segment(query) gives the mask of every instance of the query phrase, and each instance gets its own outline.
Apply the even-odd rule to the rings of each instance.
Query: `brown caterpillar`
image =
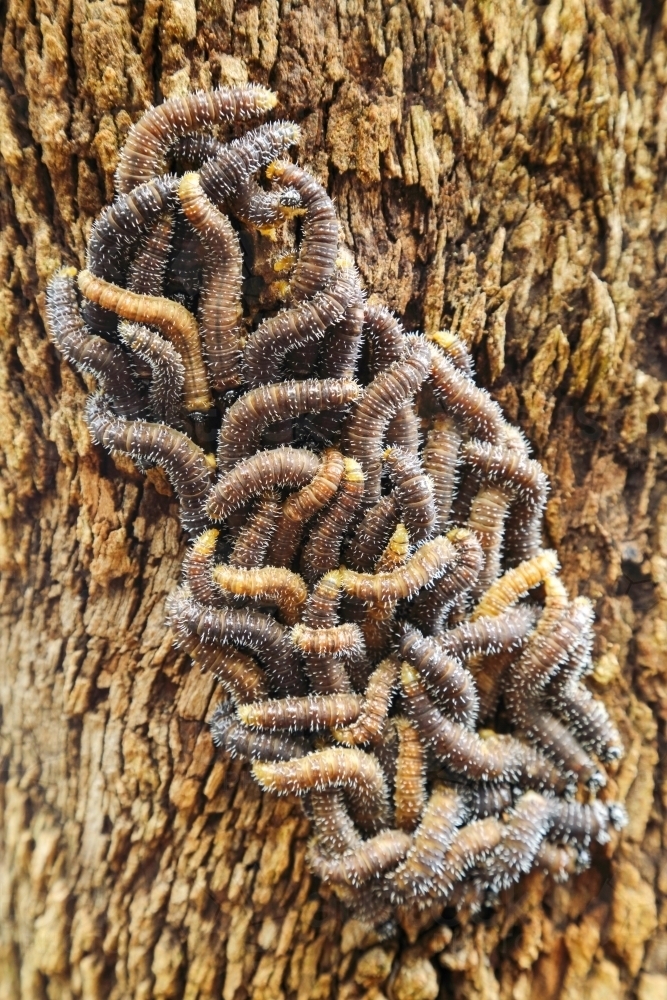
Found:
[[[352,569],[358,572],[369,572],[374,569],[377,559],[377,553],[385,549],[399,520],[398,507],[396,500],[392,495],[380,498],[364,515],[346,551],[346,561]]]
[[[119,323],[119,336],[126,347],[134,354],[147,363],[151,371],[151,380],[148,394],[151,416],[157,421],[174,425],[180,423],[182,410],[185,379],[185,370],[181,357],[171,343],[160,336],[157,332],[139,324],[124,322]],[[112,388],[111,393],[117,395]]]
[[[499,445],[503,438],[504,421],[501,410],[485,390],[480,389],[445,356],[432,342],[430,347],[430,382],[436,396],[447,411],[466,425],[478,439]]]
[[[248,392],[233,404],[225,413],[218,437],[217,464],[220,472],[226,472],[242,459],[253,453],[258,448],[263,433],[270,424],[295,418],[305,413],[318,413],[324,410],[344,407],[353,402],[359,397],[361,390],[355,381],[341,379],[311,379],[300,382],[292,380],[276,384],[261,386]]]
[[[465,810],[460,797],[454,789],[437,785],[431,793],[421,821],[414,834],[411,847],[404,861],[392,875],[392,885],[398,898],[403,901],[409,898],[427,895],[433,891],[437,874],[444,874],[446,853],[455,836],[457,828],[464,818]]]
[[[46,303],[47,326],[50,337],[66,359],[82,372],[89,372],[97,378],[101,390],[108,395],[117,414],[128,419],[135,419],[145,415],[146,403],[139,385],[134,378],[128,356],[117,346],[111,344],[87,330],[80,313],[76,295],[75,281],[76,273],[74,269],[64,268],[52,278],[47,290]]]
[[[479,712],[479,702],[475,683],[471,675],[462,665],[447,652],[440,648],[435,640],[429,637],[425,637],[415,629],[411,629],[401,640],[399,650],[401,657],[416,669],[434,697],[437,704],[446,708],[448,716],[468,727],[474,726]]]
[[[361,710],[361,698],[356,694],[336,694],[334,695],[311,695],[299,698],[272,699],[261,702],[237,706],[237,716],[244,725],[255,728],[273,730],[277,729],[317,731],[355,722]]]
[[[197,537],[187,553],[182,568],[183,583],[187,586],[194,599],[200,604],[212,607],[223,607],[225,603],[224,597],[215,583],[213,579],[214,558],[220,532],[212,528],[203,532]]]
[[[485,818],[491,816],[499,816],[512,807],[514,800],[514,792],[510,785],[504,784],[481,783],[475,785],[465,786],[460,790],[467,810],[471,818]]]
[[[292,631],[292,639],[295,645],[306,654],[318,657],[353,655],[363,649],[363,637],[358,626],[352,622],[339,625],[317,628],[311,628],[303,624],[295,625]]]
[[[344,471],[337,494],[330,507],[320,514],[312,527],[309,538],[303,550],[302,567],[304,575],[309,582],[335,568],[340,563],[340,550],[344,534],[362,501],[364,493],[364,476],[359,463],[354,459],[345,458],[344,463]]]
[[[153,424],[138,420],[128,421],[113,415],[109,409],[106,398],[97,395],[89,397],[86,409],[86,419],[94,440],[111,451],[121,451],[143,464],[155,464],[163,468],[179,499],[181,522],[185,530],[192,533],[197,533],[207,526],[207,519],[201,503],[211,486],[211,472],[203,451],[183,434],[163,424]]]
[[[475,498],[467,522],[467,527],[474,532],[481,545],[484,556],[484,563],[473,587],[473,594],[477,596],[485,591],[500,575],[500,571],[505,523],[508,513],[512,495],[506,488],[491,486],[486,486],[481,489]]]
[[[315,475],[320,467],[320,459],[313,453],[305,449],[296,449],[286,447],[267,452],[260,452],[239,463],[214,486],[207,501],[207,510],[210,517],[215,520],[222,520],[239,508],[251,498],[270,491],[275,488],[299,489],[306,485]]]
[[[223,592],[276,605],[285,624],[293,625],[299,618],[307,597],[307,588],[301,577],[287,569],[273,566],[246,569],[222,564],[218,564],[212,568],[212,580]]]
[[[228,121],[241,121],[260,116],[274,107],[277,102],[276,96],[265,88],[251,84],[245,87],[209,91],[197,91],[181,97],[177,97],[147,111],[131,128],[121,153],[116,173],[116,188],[122,194],[126,194],[138,185],[150,180],[160,173],[165,158],[170,148],[179,137]]]
[[[310,750],[305,740],[289,736],[281,732],[265,733],[248,729],[235,718],[233,704],[228,702],[217,707],[211,719],[210,725],[212,738],[215,745],[228,752],[232,756],[247,760],[272,761],[283,761],[305,756]]]
[[[300,795],[312,789],[321,790],[343,788],[366,816],[386,824],[389,810],[387,788],[383,773],[375,757],[358,749],[330,748],[313,752],[303,758],[278,764],[259,763],[253,764],[253,773],[264,790],[281,795],[288,794]]]
[[[395,823],[400,828],[410,832],[416,828],[423,814],[426,802],[426,776],[425,751],[415,727],[406,718],[398,717],[395,722],[399,743],[395,777],[394,802]]]
[[[194,663],[204,672],[211,672],[233,701],[245,703],[265,699],[269,696],[267,679],[264,671],[260,668],[252,657],[230,647],[223,648],[200,641],[198,636],[181,636],[181,646],[191,654]],[[176,607],[173,602],[167,607]],[[177,594],[174,601],[179,599]]]
[[[392,447],[385,451],[383,458],[388,468],[402,520],[406,527],[412,543],[417,544],[426,540],[434,534],[436,519],[436,511],[433,485],[428,476],[424,474],[419,459],[415,456],[398,447]]]
[[[166,298],[140,295],[95,277],[89,270],[79,272],[78,283],[82,294],[92,301],[128,320],[156,327],[167,339],[171,341],[181,357],[185,368],[184,387],[183,391],[185,408],[189,413],[206,412],[212,405],[202,358],[196,319],[180,304]]]
[[[433,483],[436,516],[435,533],[446,533],[450,524],[452,505],[458,478],[459,449],[461,437],[451,416],[439,415],[434,418],[432,427],[428,433],[422,456],[425,472],[430,476]]]
[[[547,549],[529,560],[508,571],[489,587],[472,612],[471,618],[474,622],[477,617],[499,615],[531,590],[542,583],[558,570],[558,559],[556,553]]]
[[[244,609],[212,609],[200,605],[186,592],[177,590],[169,599],[167,612],[169,621],[183,644],[194,635],[204,644],[210,646],[216,644],[238,646],[249,649],[259,657],[275,690],[298,696],[303,693],[303,683],[296,652],[290,641],[289,632],[268,615]]]
[[[346,469],[346,461],[338,451],[331,449],[323,453],[321,467],[310,483],[297,492],[291,494],[283,504],[281,518],[271,550],[271,560],[277,565],[290,565],[293,561],[303,534],[305,524],[330,502],[337,492]]]
[[[472,378],[474,371],[473,359],[465,344],[458,336],[447,330],[441,330],[427,335],[427,339],[431,341],[439,347],[456,367],[468,377]]]
[[[392,697],[397,685],[398,673],[396,661],[392,658],[387,658],[378,665],[370,676],[358,717],[352,726],[345,730],[339,729],[335,730],[333,735],[339,742],[349,745],[374,743],[380,738],[385,725]]]
[[[365,602],[377,604],[390,603],[409,598],[438,579],[452,562],[452,544],[449,539],[438,536],[421,546],[404,566],[389,573],[376,574],[356,572],[342,568],[340,578],[342,587],[352,596]]]
[[[267,555],[280,521],[281,513],[281,505],[276,495],[270,494],[258,503],[257,508],[250,516],[237,535],[229,560],[231,565],[246,568],[261,567],[267,560]]]
[[[469,593],[478,577],[483,561],[483,553],[476,536],[466,529],[452,529],[446,537],[450,546],[444,571],[431,587],[420,592],[411,603],[409,611],[410,619],[416,622],[422,629],[438,635],[444,631],[444,618],[456,599],[462,599]]]
[[[523,646],[538,617],[534,608],[522,606],[508,611],[501,615],[466,621],[443,633],[438,639],[438,646],[443,652],[460,659],[467,659],[481,653],[487,655],[516,651]]]
[[[223,391],[241,384],[240,322],[243,312],[241,300],[243,260],[238,237],[227,217],[220,212],[207,197],[196,173],[187,173],[180,181],[178,193],[182,208],[189,221],[200,234],[205,253],[204,273],[199,298],[199,321],[205,359],[211,386],[218,391]]]
[[[152,225],[145,236],[140,240],[137,250],[128,270],[127,281],[127,289],[145,295],[163,295],[168,262],[174,231],[174,219],[171,211],[165,211]]]
[[[201,172],[201,185],[207,196],[219,207],[226,204],[233,214],[251,227],[270,233],[272,228],[280,219],[287,207],[300,205],[299,195],[292,187],[281,193],[264,191],[254,178],[262,168],[267,166],[291,146],[299,142],[301,129],[293,122],[274,122],[251,130],[240,138],[226,145],[216,143],[214,147],[197,144],[179,145],[179,152],[195,160],[194,167],[204,163]]]
[[[333,858],[325,856],[318,848],[317,841],[310,843],[307,858],[308,862],[315,874],[329,883],[359,888],[374,878],[394,868],[406,855],[410,849],[412,837],[402,831],[391,829],[385,830],[363,842],[347,853]]]
[[[503,825],[501,836],[492,854],[486,858],[485,875],[494,891],[499,891],[507,888],[533,867],[536,856],[548,832],[551,819],[551,804],[554,800],[546,798],[533,791],[527,791],[510,811]]]
[[[312,297],[325,288],[333,276],[338,247],[338,221],[333,203],[322,186],[302,168],[289,162],[275,162],[267,171],[267,176],[285,187],[292,188],[299,194],[301,203],[306,212],[303,237],[298,260],[290,281],[290,293],[294,302],[302,302]]]
[[[330,285],[318,292],[314,297],[263,321],[254,333],[248,338],[243,359],[245,380],[252,387],[278,381],[282,365],[287,354],[322,338],[329,327],[341,320],[353,295],[357,281],[355,269],[350,266],[343,266],[336,271]]]
[[[495,736],[484,739],[473,731],[447,718],[433,705],[419,681],[416,671],[406,663],[402,665],[401,680],[406,699],[406,709],[411,720],[437,756],[451,771],[473,781],[486,781],[521,782],[529,787],[546,788],[562,791],[566,788],[566,781],[557,769],[551,765],[533,749],[511,737]]]
[[[430,356],[428,348],[418,341],[411,344],[403,359],[394,363],[375,377],[356,406],[346,429],[346,444],[362,466],[365,478],[365,502],[369,505],[379,500],[383,443],[388,424],[402,406],[409,401],[419,388],[427,375]]]

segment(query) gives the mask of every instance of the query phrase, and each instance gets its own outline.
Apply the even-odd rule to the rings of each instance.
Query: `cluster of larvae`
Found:
[[[406,333],[386,307],[369,305],[350,254],[341,243],[335,208],[321,184],[287,157],[300,129],[287,121],[240,127],[275,107],[273,93],[251,86],[176,97],[146,112],[130,131],[117,168],[117,197],[92,226],[85,270],[62,269],[48,284],[47,315],[50,335],[68,362],[95,377],[99,389],[87,402],[86,419],[97,444],[165,472],[179,501],[182,526],[192,539],[180,585],[168,599],[169,623],[196,665],[215,674],[226,696],[211,720],[213,740],[224,752],[246,758],[259,785],[272,794],[301,796],[312,822],[309,867],[361,919],[377,925],[431,919],[448,907],[479,908],[535,867],[562,879],[589,863],[588,846],[624,823],[623,807],[605,798],[605,763],[622,755],[621,740],[605,709],[581,681],[591,666],[592,614],[588,600],[569,597],[559,580],[556,554],[540,545],[547,480],[523,438],[474,379],[469,351],[454,335]]]

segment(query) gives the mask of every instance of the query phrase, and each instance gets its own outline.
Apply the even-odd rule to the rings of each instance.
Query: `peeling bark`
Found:
[[[125,4],[102,0],[7,0],[4,10],[0,112],[0,374],[2,631],[1,648],[0,998],[164,998],[405,1000],[588,997],[663,1000],[667,994],[667,779],[658,755],[667,720],[667,485],[664,477],[667,357],[665,260],[667,256],[667,16],[659,5],[630,0],[551,0],[545,5],[483,0],[283,0],[170,0]],[[48,344],[43,328],[45,282],[62,262],[82,267],[89,225],[112,193],[117,154],[131,123],[149,103],[198,87],[246,81],[265,82],[279,92],[282,113],[303,125],[302,162],[329,186],[367,287],[405,318],[407,328],[450,326],[473,347],[481,380],[528,435],[552,480],[546,540],[559,550],[568,589],[592,598],[598,615],[594,681],[621,728],[628,752],[611,784],[628,806],[630,824],[614,854],[598,851],[592,869],[561,887],[533,874],[484,921],[433,927],[413,942],[369,939],[304,869],[308,825],[297,803],[263,796],[242,765],[217,758],[205,722],[220,697],[212,682],[173,650],[163,623],[164,599],[177,580],[185,544],[168,484],[155,470],[146,478],[92,446],[82,416],[86,387]]]

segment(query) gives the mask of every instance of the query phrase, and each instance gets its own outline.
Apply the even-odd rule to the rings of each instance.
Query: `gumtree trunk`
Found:
[[[0,950],[0,998],[347,998],[430,1000],[436,998],[667,997],[667,781],[658,754],[667,716],[667,485],[664,479],[667,335],[662,319],[666,292],[667,11],[639,0],[553,0],[544,6],[517,0],[383,0],[146,0],[7,0],[4,13],[0,115],[2,543]],[[305,871],[308,825],[297,803],[262,796],[241,765],[216,758],[205,721],[219,695],[173,648],[163,622],[164,599],[177,580],[184,542],[166,480],[111,460],[91,444],[82,414],[86,388],[48,345],[43,326],[45,281],[61,262],[82,266],[88,226],[111,195],[118,149],[132,120],[150,103],[189,89],[250,80],[270,84],[280,95],[281,112],[303,124],[302,160],[330,189],[367,288],[403,316],[408,328],[451,326],[474,348],[480,378],[529,436],[552,481],[546,537],[559,550],[568,590],[592,597],[598,616],[594,682],[622,727],[628,754],[611,784],[629,808],[630,822],[619,847],[595,853],[593,869],[558,888],[536,874],[504,900],[496,914],[474,925],[440,924],[414,942],[366,938]]]

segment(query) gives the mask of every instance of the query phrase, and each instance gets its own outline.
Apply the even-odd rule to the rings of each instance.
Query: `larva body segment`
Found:
[[[276,495],[270,494],[260,501],[256,509],[248,518],[246,522],[237,535],[229,560],[231,565],[249,569],[262,566],[266,561],[267,554],[279,524],[281,515],[281,505]]]
[[[461,436],[452,417],[444,415],[434,417],[432,428],[428,432],[422,458],[425,472],[429,475],[433,484],[436,515],[435,532],[444,534],[449,529],[453,499],[458,479],[457,470],[459,460],[458,456]]]
[[[337,494],[330,506],[319,515],[310,532],[310,536],[303,550],[302,567],[305,577],[311,582],[339,565],[341,547],[344,535],[362,502],[364,494],[364,476],[359,464],[355,459],[345,458],[343,474]]]
[[[278,381],[283,363],[287,354],[323,338],[327,330],[342,319],[357,282],[356,273],[353,267],[342,267],[336,271],[330,284],[312,298],[263,321],[254,333],[249,337],[245,348],[243,361],[245,381],[252,387]]]
[[[438,639],[438,646],[449,655],[463,660],[481,654],[487,655],[516,651],[524,645],[537,619],[537,612],[534,608],[522,606],[508,611],[495,617],[478,618],[474,621],[466,621],[442,634]]]
[[[337,788],[320,791],[311,791],[305,800],[308,811],[313,821],[318,851],[330,858],[346,853],[360,846],[362,839],[350,817],[342,792]]]
[[[431,341],[439,347],[453,364],[457,368],[468,377],[472,378],[474,373],[474,366],[472,357],[468,349],[462,340],[455,334],[447,330],[442,330],[427,335],[427,339]]]
[[[347,853],[332,858],[325,855],[318,849],[317,841],[310,843],[308,854],[308,862],[315,874],[328,884],[336,884],[358,888],[393,868],[404,859],[411,845],[411,837],[403,831],[388,829],[361,843]]]
[[[588,803],[583,803],[576,801],[549,800],[550,812],[549,838],[562,843],[574,842],[586,847],[593,841],[605,845],[610,839],[609,828],[621,829],[628,823],[624,808],[617,803],[609,805],[598,800]]]
[[[480,543],[484,554],[484,563],[473,588],[473,594],[477,596],[485,591],[500,575],[504,529],[512,495],[505,487],[485,486],[479,492],[473,502],[466,526],[474,532]]]
[[[301,203],[306,212],[303,236],[298,260],[290,281],[290,292],[294,302],[304,302],[325,288],[333,276],[338,250],[338,221],[334,205],[322,186],[303,168],[288,162],[278,162],[271,165],[268,175],[282,186],[294,189],[299,195]]]
[[[154,424],[138,420],[128,421],[113,415],[103,397],[94,396],[89,398],[86,408],[86,419],[94,440],[109,450],[123,452],[144,465],[158,464],[165,472],[179,499],[182,525],[189,533],[197,533],[209,525],[201,503],[211,487],[211,473],[203,451],[185,435],[163,424]]]
[[[119,325],[119,335],[128,350],[147,363],[151,371],[151,380],[149,390],[149,402],[152,417],[157,421],[178,426],[180,422],[183,405],[185,378],[185,368],[180,355],[171,343],[154,330],[140,324],[123,321]]]
[[[469,815],[473,818],[485,818],[489,816],[499,816],[512,807],[515,797],[512,787],[508,784],[479,783],[465,787],[461,792]]]
[[[304,654],[320,657],[353,655],[363,651],[363,637],[359,626],[353,623],[345,623],[340,625],[318,628],[311,628],[303,624],[295,625],[292,631],[292,639],[295,644]]]
[[[180,181],[178,193],[184,213],[201,237],[205,253],[204,273],[199,298],[199,316],[204,355],[211,386],[218,391],[224,391],[239,385],[241,381],[240,321],[243,313],[241,298],[243,260],[237,235],[227,217],[218,210],[205,194],[197,174],[188,172]]]
[[[342,318],[333,330],[326,337],[321,349],[319,367],[323,377],[334,378],[354,378],[357,370],[359,354],[361,349],[364,308],[364,297],[358,282],[356,287],[350,293],[350,302]]]
[[[499,406],[494,402],[486,391],[477,387],[473,381],[457,368],[455,364],[431,342],[430,347],[430,383],[436,395],[447,411],[469,428],[477,438],[495,445],[501,443],[505,423]]]
[[[270,566],[259,568],[240,568],[223,564],[218,564],[212,568],[212,577],[214,584],[224,592],[242,597],[276,605],[284,623],[293,625],[299,618],[307,596],[307,588],[302,578],[297,574],[285,568]]]
[[[217,707],[210,721],[212,739],[217,746],[227,751],[231,756],[253,761],[282,761],[294,759],[306,755],[310,748],[305,740],[279,732],[269,733],[248,729],[235,718],[233,703],[226,703]]]
[[[195,635],[206,646],[227,645],[249,649],[259,657],[275,690],[294,695],[302,695],[303,684],[296,651],[290,640],[289,632],[268,615],[244,609],[215,609],[202,607],[188,595],[179,595],[170,602],[169,616],[180,640],[185,643]]]
[[[290,565],[293,561],[302,538],[306,523],[333,499],[339,487],[346,469],[346,461],[338,451],[331,449],[323,454],[320,468],[310,483],[297,492],[290,495],[283,504],[282,513],[271,552],[271,561],[277,565]]]
[[[87,330],[80,313],[76,295],[75,277],[76,271],[66,268],[58,272],[49,283],[46,296],[47,327],[50,337],[66,359],[82,372],[89,372],[95,376],[114,411],[120,416],[132,420],[145,415],[146,404],[139,385],[133,375],[129,359],[120,347],[111,344]]]
[[[383,447],[387,426],[392,418],[416,393],[428,373],[430,355],[427,347],[419,341],[411,344],[403,359],[394,363],[377,375],[367,388],[360,402],[356,405],[345,432],[346,444],[363,469],[366,483],[365,490],[365,502],[369,505],[376,503],[380,495],[380,484]]]
[[[433,484],[422,468],[421,463],[416,456],[398,447],[391,447],[385,452],[383,457],[389,471],[402,520],[406,527],[412,544],[418,544],[430,538],[434,533],[437,518]]]
[[[267,730],[305,730],[313,732],[355,722],[361,710],[361,697],[350,693],[331,695],[311,695],[299,698],[271,699],[246,705],[237,705],[237,716],[243,724],[250,727]]]
[[[137,294],[95,277],[89,270],[83,270],[78,277],[79,288],[84,296],[127,320],[156,327],[175,347],[182,359],[185,368],[184,389],[184,408],[191,413],[204,412],[211,408],[212,403],[201,353],[197,323],[191,313],[178,303],[166,298]]]
[[[361,389],[355,381],[343,379],[311,379],[300,382],[293,380],[258,387],[245,394],[226,411],[218,436],[217,463],[220,472],[226,472],[242,459],[257,450],[263,433],[269,425],[286,420],[293,419],[306,413],[318,413],[324,410],[342,408],[355,401],[361,393]]]
[[[348,594],[364,602],[376,604],[394,603],[399,600],[409,598],[434,582],[445,572],[453,559],[452,544],[448,539],[439,536],[423,544],[405,565],[389,573],[374,574],[368,573],[359,573],[346,569],[341,570],[341,585]]]
[[[391,572],[403,566],[407,560],[410,552],[410,538],[404,523],[399,523],[392,534],[376,565],[375,569],[377,573],[387,572]]]
[[[375,376],[392,364],[403,359],[408,349],[408,342],[400,322],[385,306],[365,306],[364,323],[371,349],[370,368],[371,374]],[[387,428],[387,441],[390,445],[402,448],[410,454],[416,455],[419,449],[420,439],[418,419],[411,403],[407,403],[392,417]]]
[[[554,800],[548,799],[533,791],[528,791],[518,801],[503,824],[502,835],[492,854],[486,861],[486,877],[490,879],[493,890],[499,891],[507,888],[533,867],[536,855],[549,830],[551,818],[551,804]]]
[[[320,467],[320,460],[314,453],[304,449],[297,449],[285,447],[266,452],[260,452],[240,462],[216,484],[210,493],[207,503],[207,509],[210,517],[215,520],[222,520],[239,508],[251,498],[268,492],[276,488],[300,489],[313,479]]]
[[[460,662],[442,649],[433,638],[423,636],[417,629],[412,629],[401,639],[399,650],[401,657],[416,669],[433,695],[437,704],[445,708],[448,716],[468,727],[473,727],[478,716],[479,702],[475,683],[471,675]]]
[[[288,794],[302,795],[311,790],[344,789],[350,798],[365,815],[380,822],[386,822],[388,815],[388,793],[383,773],[375,757],[360,750],[344,748],[331,748],[314,752],[298,760],[272,765],[259,763],[252,766],[254,775],[265,790],[281,795]]]
[[[211,91],[198,91],[172,99],[146,112],[131,128],[121,154],[116,173],[116,187],[121,194],[126,194],[138,185],[148,181],[160,173],[166,156],[171,146],[182,136],[228,121],[243,121],[263,114],[275,106],[277,99],[273,93],[263,87],[249,85],[244,87],[222,89]]]
[[[269,696],[268,683],[265,672],[259,667],[254,658],[232,647],[222,647],[201,642],[196,636],[181,637],[181,644],[192,656],[194,665],[199,667],[204,672],[211,672],[226,693],[236,702],[246,703],[265,699]],[[169,600],[167,610],[176,608],[182,599],[177,596]]]
[[[599,756],[602,761],[618,760],[622,755],[623,749],[622,740],[603,703],[594,698],[590,691],[581,684],[570,684],[563,688],[555,687],[553,680],[547,691],[546,706],[566,723],[583,747]]]

